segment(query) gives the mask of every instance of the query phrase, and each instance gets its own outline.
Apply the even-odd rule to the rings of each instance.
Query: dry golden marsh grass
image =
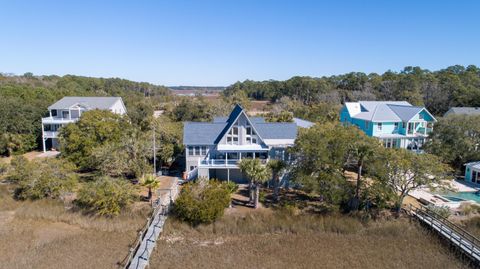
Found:
[[[274,213],[265,211],[242,216],[234,215],[225,216],[215,224],[195,227],[191,227],[172,219],[168,220],[163,234],[150,262],[150,268],[376,268],[468,268],[467,262],[454,253],[440,240],[433,234],[419,225],[406,219],[401,219],[363,223],[356,218],[343,216],[325,216],[299,215],[295,216],[285,213]]]
[[[147,210],[142,207],[130,213],[111,219],[100,217],[85,216],[79,213],[73,213],[65,210],[63,204],[53,201],[20,202],[12,200],[11,195],[5,186],[0,185],[0,268],[14,269],[19,268],[118,268],[117,263],[128,253],[129,245],[135,238],[138,230],[145,222]]]

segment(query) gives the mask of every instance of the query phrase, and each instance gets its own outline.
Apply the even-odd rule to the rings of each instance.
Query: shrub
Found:
[[[438,206],[428,205],[427,208],[428,210],[433,212],[445,218],[448,218],[451,214],[451,212],[449,208],[445,206]]]
[[[48,159],[29,161],[22,157],[15,157],[12,161],[10,172],[7,178],[18,185],[15,190],[15,198],[23,200],[28,199],[37,200],[35,199],[50,198],[54,199],[58,198],[64,193],[72,191],[76,185],[77,177],[73,170],[73,166],[69,163],[63,161],[59,159]]]
[[[193,225],[197,225],[201,223],[209,223],[213,222],[222,216],[225,208],[229,206],[231,200],[230,195],[231,190],[226,183],[222,183],[214,180],[208,181],[199,181],[195,183],[190,183],[185,185],[180,195],[177,199],[174,206],[174,210],[176,217]]]
[[[93,213],[105,216],[114,216],[118,215],[134,201],[135,196],[133,192],[131,184],[122,179],[114,179],[107,177],[102,177],[102,178],[86,184],[81,188],[75,201],[77,205]]]
[[[0,176],[4,175],[7,171],[8,167],[9,166],[5,163],[0,162]]]
[[[231,194],[235,193],[238,189],[238,185],[235,182],[231,181],[226,182],[228,183],[224,183],[225,186],[229,192]]]

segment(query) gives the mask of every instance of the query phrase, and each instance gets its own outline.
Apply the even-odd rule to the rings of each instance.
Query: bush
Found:
[[[17,157],[12,160],[10,171],[7,178],[18,185],[15,190],[15,198],[23,200],[28,199],[37,200],[35,199],[50,198],[54,199],[58,198],[65,193],[73,190],[77,182],[77,177],[73,170],[73,165],[58,159],[48,159],[29,161],[23,157]]]
[[[201,223],[209,223],[213,222],[222,216],[225,208],[229,206],[231,199],[230,194],[231,188],[229,188],[227,183],[223,183],[213,180],[208,181],[199,181],[195,183],[189,183],[184,186],[180,195],[177,199],[174,205],[174,210],[176,217],[193,225],[197,225]]]
[[[134,201],[135,196],[130,183],[122,179],[114,179],[107,177],[102,177],[102,178],[86,184],[81,188],[75,201],[78,206],[98,215],[109,216],[114,216],[118,215]]]
[[[5,163],[0,162],[0,176],[4,175],[7,171],[8,167],[9,166]]]
[[[438,206],[428,205],[427,208],[428,210],[433,212],[445,218],[448,218],[451,214],[451,212],[449,208],[445,206]]]

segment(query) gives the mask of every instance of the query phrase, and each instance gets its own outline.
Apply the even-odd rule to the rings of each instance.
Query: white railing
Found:
[[[58,132],[56,131],[44,131],[44,138],[57,138],[58,136]]]
[[[241,160],[241,159],[226,160],[224,159],[207,159],[205,160],[199,160],[198,166],[238,166],[238,165]],[[268,160],[269,159],[260,159],[261,163],[263,164],[267,164]]]
[[[42,123],[57,123],[55,124],[64,123],[70,123],[74,122],[78,120],[78,118],[71,118],[55,117],[45,117],[47,118],[42,118]]]

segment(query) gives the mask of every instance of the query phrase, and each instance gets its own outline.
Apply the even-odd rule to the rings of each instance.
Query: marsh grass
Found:
[[[301,214],[293,215],[288,212],[261,210],[245,216],[226,215],[214,224],[192,227],[172,219],[168,220],[163,234],[150,262],[151,268],[225,268],[229,266],[236,268],[467,268],[468,264],[451,251],[437,236],[415,222],[404,219],[377,221],[363,221],[357,217],[333,214],[321,216],[309,214]]]
[[[144,203],[114,218],[101,217],[84,214],[80,211],[76,212],[65,208],[64,202],[52,200],[26,201],[16,201],[11,198],[11,192],[6,185],[0,185],[0,254],[0,268],[118,268],[117,262],[121,261],[129,251],[130,245],[137,235],[138,230],[145,224],[147,215],[149,211],[148,206]]]

